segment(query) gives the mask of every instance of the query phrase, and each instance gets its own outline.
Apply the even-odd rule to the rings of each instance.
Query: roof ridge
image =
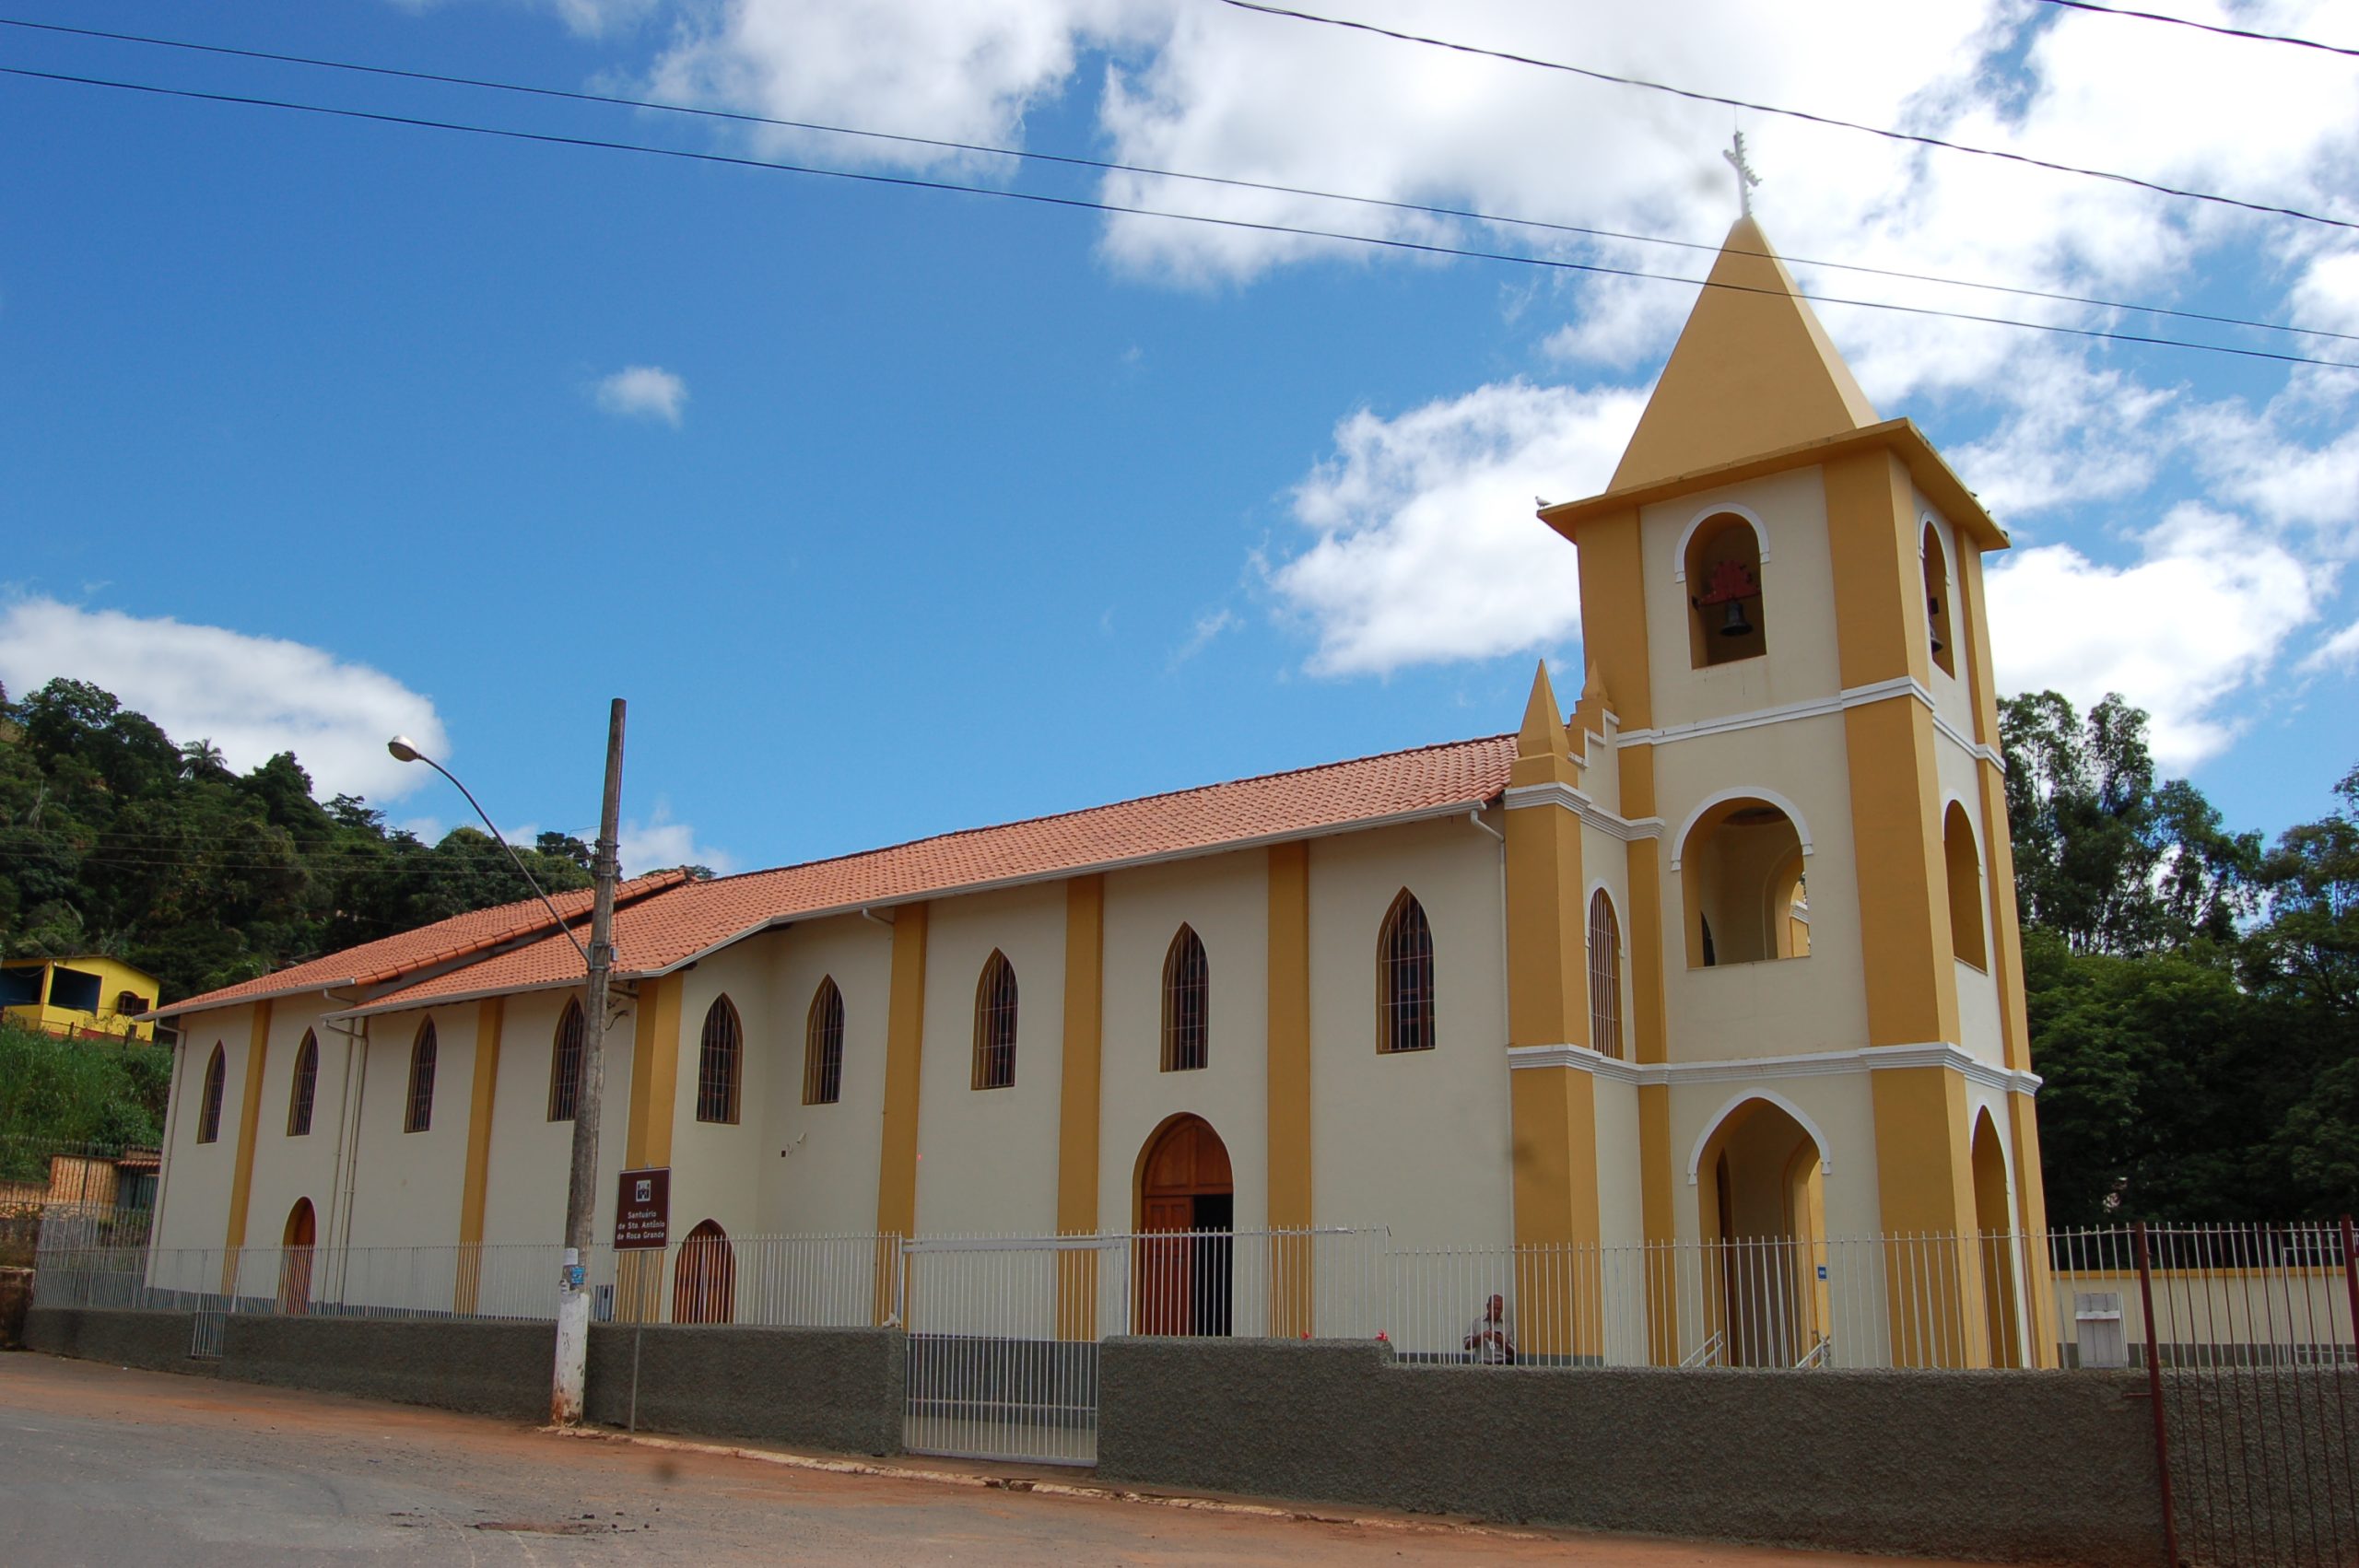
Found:
[[[1037,825],[1115,809],[1204,793],[1212,790],[1309,775],[1356,765],[1516,739],[1514,731],[1433,743],[1140,795],[1063,811],[949,830],[894,843],[709,879],[691,883],[701,887],[804,871],[972,836]]]

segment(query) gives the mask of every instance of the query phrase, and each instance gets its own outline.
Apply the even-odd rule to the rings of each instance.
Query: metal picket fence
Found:
[[[2359,1273],[2347,1224],[2097,1229],[1976,1235],[1794,1236],[1607,1246],[1401,1246],[1385,1227],[904,1239],[887,1235],[728,1237],[700,1228],[660,1249],[593,1252],[586,1263],[597,1321],[707,1326],[906,1328],[906,1445],[914,1452],[1075,1465],[1095,1461],[1101,1341],[1117,1335],[1383,1340],[1405,1363],[1488,1370],[1637,1366],[1814,1370],[1989,1366],[2145,1369],[2174,1529],[2205,1562],[2359,1561]],[[219,1355],[226,1321],[250,1313],[546,1320],[556,1309],[557,1246],[160,1248],[98,1244],[103,1231],[61,1224],[45,1233],[35,1276],[36,1306],[131,1307],[188,1314],[193,1356]]]

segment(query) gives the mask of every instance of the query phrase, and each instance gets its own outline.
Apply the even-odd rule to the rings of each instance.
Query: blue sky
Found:
[[[593,819],[605,698],[631,699],[626,809],[636,860],[748,869],[1209,780],[1511,728],[1535,656],[1579,671],[1577,576],[1530,506],[1601,488],[1694,291],[763,171],[0,77],[0,676],[15,693],[61,672],[101,680],[184,739],[209,733],[241,765],[291,744],[318,778],[434,831],[464,813],[440,781],[381,757],[393,729],[437,744],[506,826],[581,826]],[[1725,111],[1188,0],[781,0],[182,6],[20,0],[0,15],[1062,152],[1709,241],[1731,217]],[[2359,376],[1830,306],[1822,313],[1882,410],[1923,423],[2019,542],[1991,584],[2003,683],[2125,693],[2156,713],[2158,747],[2245,827],[2316,816],[2351,766],[2359,645]],[[1605,18],[1543,5],[1335,0],[1332,13],[2353,218],[2359,62],[2031,4],[1813,6],[1808,16],[1698,2]],[[1744,115],[1766,228],[1785,252],[2359,332],[2359,234]],[[984,159],[0,29],[0,64],[1165,205],[1701,275],[1693,253]],[[2359,358],[2359,343],[2232,331],[1796,268],[1813,290]],[[2328,6],[2172,3],[2193,14],[2345,41]]]

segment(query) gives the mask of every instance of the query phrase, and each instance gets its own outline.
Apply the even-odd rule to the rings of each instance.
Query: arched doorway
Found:
[[[1718,1342],[1709,1362],[1738,1366],[1793,1366],[1822,1360],[1830,1353],[1831,1301],[1826,1269],[1823,1149],[1793,1114],[1767,1100],[1754,1097],[1731,1109],[1706,1144],[1699,1160],[1703,1233],[1712,1242],[1707,1295],[1708,1327]]]
[[[2008,1184],[2003,1148],[1989,1110],[1978,1115],[1971,1147],[1978,1231],[1980,1236],[1985,1318],[1989,1332],[1990,1365],[2001,1367],[2024,1366],[2016,1285],[2016,1241],[2008,1196]]]
[[[308,1313],[316,1234],[316,1216],[309,1198],[299,1199],[289,1212],[283,1230],[277,1300],[279,1312],[286,1315],[302,1315]]]
[[[1168,1240],[1144,1235],[1138,1244],[1133,1295],[1138,1334],[1226,1335],[1231,1330],[1234,1209],[1232,1167],[1224,1142],[1206,1121],[1191,1114],[1171,1117],[1148,1140],[1139,1159],[1137,1177],[1138,1223],[1142,1233],[1169,1233]]]
[[[734,1251],[723,1229],[709,1218],[694,1227],[679,1246],[675,1267],[675,1291],[672,1319],[675,1324],[728,1324],[734,1320]]]

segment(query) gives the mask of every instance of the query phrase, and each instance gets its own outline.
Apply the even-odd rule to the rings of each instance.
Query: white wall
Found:
[[[157,1246],[220,1248],[225,1243],[235,1169],[252,1008],[237,1007],[193,1014],[180,1020],[181,1038],[164,1162],[163,1210],[156,1223]],[[197,1142],[205,1072],[217,1044],[224,1054],[225,1078],[217,1141]]]
[[[476,1021],[475,1003],[370,1017],[369,1056],[359,1122],[350,1246],[451,1247],[456,1241],[464,1183]],[[412,1051],[420,1022],[430,1014],[437,1030],[437,1072],[430,1127],[421,1132],[404,1132]]]
[[[764,1097],[757,1105],[763,1141],[755,1153],[757,1223],[763,1235],[866,1234],[875,1229],[891,956],[891,930],[853,914],[791,929],[774,949],[774,994],[779,1021],[776,1060],[766,1069]],[[802,1102],[809,1010],[822,977],[832,977],[844,1000],[841,1096],[836,1104],[806,1106]],[[757,1113],[748,1082],[749,1117]]]
[[[1267,1222],[1268,852],[1259,849],[1111,873],[1106,883],[1098,1225],[1104,1231],[1128,1231],[1136,1224],[1137,1165],[1153,1133],[1167,1118],[1184,1111],[1203,1117],[1227,1146],[1235,1186],[1235,1228],[1243,1231],[1263,1228]],[[1170,944],[1182,921],[1191,926],[1206,949],[1210,994],[1207,1064],[1200,1070],[1165,1073],[1160,1065],[1163,966]]]
[[[566,1001],[580,992],[559,989],[509,997],[502,1020],[500,1054],[495,1081],[482,1235],[485,1245],[556,1244],[561,1241],[569,1179],[573,1122],[547,1120],[554,1036]],[[605,1043],[598,1165],[592,1232],[594,1245],[611,1238],[614,1188],[628,1136],[634,1013],[627,1007],[615,1018]],[[454,1218],[451,1240],[458,1238]]]
[[[929,917],[924,1042],[920,1079],[917,1226],[921,1235],[998,1234],[1048,1235],[1054,1233],[1062,1068],[1066,894],[1062,883],[938,900]],[[1015,1082],[1007,1088],[977,1090],[971,1087],[976,989],[985,961],[996,946],[1014,965],[1019,992]]]
[[[775,1082],[788,1071],[800,1073],[802,1009],[785,1006],[776,992],[785,932],[766,932],[706,957],[680,977],[678,1071],[673,1110],[671,1231],[675,1239],[709,1218],[734,1238],[758,1231],[762,1209],[760,1185],[769,1173],[761,1156],[778,1161],[762,1113]],[[742,1028],[742,1075],[736,1124],[698,1120],[698,1093],[703,1029],[709,1011],[725,994],[736,1010]]]
[[[299,1200],[309,1198],[315,1212],[317,1240],[327,1243],[346,1070],[345,1037],[320,1023],[321,1003],[292,1007],[288,999],[274,1008],[257,1127],[246,1232],[248,1246],[272,1247],[281,1244],[290,1212]],[[305,1030],[312,1031],[318,1045],[318,1071],[309,1134],[288,1137],[288,1119],[298,1056]],[[225,1141],[234,1135],[225,1125]]]
[[[1462,818],[1313,840],[1309,859],[1314,1211],[1319,1224],[1389,1224],[1398,1244],[1505,1245],[1511,1237],[1510,1108],[1504,995],[1500,845]],[[1404,884],[1420,899],[1433,930],[1437,970],[1437,1048],[1429,1052],[1379,1053],[1377,944],[1383,916]]]

